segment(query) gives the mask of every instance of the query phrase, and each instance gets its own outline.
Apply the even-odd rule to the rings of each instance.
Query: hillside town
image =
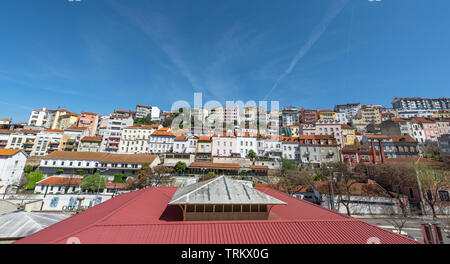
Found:
[[[107,115],[90,112],[74,113],[65,109],[31,109],[28,123],[15,123],[8,119],[2,119],[0,125],[0,204],[0,211],[5,218],[26,219],[10,213],[21,208],[20,214],[47,213],[52,225],[73,214],[86,213],[104,202],[119,203],[118,198],[127,195],[160,196],[146,187],[167,188],[173,197],[169,204],[182,206],[184,220],[216,219],[216,208],[197,202],[195,208],[180,199],[187,193],[174,194],[174,190],[202,188],[214,188],[237,192],[243,185],[249,198],[264,199],[247,208],[238,201],[231,208],[223,207],[220,212],[230,212],[226,219],[263,219],[272,206],[276,208],[286,203],[283,197],[294,203],[299,199],[345,215],[372,218],[385,217],[385,223],[392,231],[426,243],[444,243],[450,234],[450,169],[450,98],[393,98],[392,107],[354,103],[340,104],[328,109],[306,109],[290,105],[279,110],[270,110],[258,105],[205,108],[180,108],[170,111],[161,110],[158,106],[136,105],[134,110],[114,110]],[[40,230],[20,234],[8,234],[6,226],[0,233],[0,240],[12,242]],[[251,193],[254,188],[273,196],[263,197]],[[155,208],[165,206],[163,200],[155,201]],[[204,199],[203,193],[188,199]],[[200,212],[212,212],[209,216],[194,214]],[[260,213],[249,218],[253,209]],[[415,230],[419,235],[408,234],[408,230]],[[37,237],[29,241],[40,241]],[[286,212],[285,217],[293,217]]]

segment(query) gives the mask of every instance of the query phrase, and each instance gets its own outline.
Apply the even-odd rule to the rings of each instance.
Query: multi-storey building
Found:
[[[283,137],[278,135],[269,135],[265,137],[259,136],[256,141],[257,143],[257,156],[267,158],[278,160],[282,159],[282,143]]]
[[[238,153],[239,153],[238,146],[238,139],[232,134],[220,133],[222,134],[217,135],[213,135],[212,140],[212,155],[214,156],[225,157],[232,156]]]
[[[342,124],[344,125],[341,125],[341,130],[342,138],[344,146],[354,145],[356,139],[356,132],[354,128],[346,124]]]
[[[5,118],[4,119],[0,119],[0,125],[10,125],[11,121],[9,119]]]
[[[394,118],[395,118],[395,114],[394,113],[386,112],[381,112],[382,123],[384,121],[390,120]]]
[[[336,117],[340,124],[348,124],[349,122],[348,118],[347,117],[346,113],[336,112]]]
[[[250,150],[253,150],[256,155],[257,151],[257,137],[247,132],[243,133],[245,134],[238,135],[237,140],[237,151],[240,155],[242,157],[248,157]]]
[[[136,106],[136,113],[135,117],[138,118],[144,118],[150,115],[152,121],[159,121],[160,119],[160,109],[156,106],[137,105]]]
[[[162,128],[160,129],[155,131],[150,135],[148,144],[149,146],[149,153],[168,153],[173,152],[173,147],[175,136],[169,128]]]
[[[342,134],[341,127],[342,126],[338,120],[328,119],[320,119],[315,122],[316,123],[310,124],[302,124],[300,127],[300,134],[303,135],[331,135],[335,138],[334,139],[340,146],[344,146],[344,138]]]
[[[100,127],[100,131],[99,132],[100,136],[103,136],[102,147],[102,151],[107,152],[118,152],[123,129],[133,125],[133,119],[131,114],[127,115],[122,115],[112,114],[107,118],[102,120]]]
[[[334,110],[324,109],[326,110],[320,110],[318,111],[319,119],[337,120],[337,117],[336,112],[332,111]]]
[[[208,136],[199,136],[197,140],[196,157],[196,161],[211,161],[212,159],[212,137]]]
[[[284,107],[281,113],[281,126],[290,126],[296,124],[298,124],[300,121],[300,117],[299,110],[297,110],[297,108],[293,106],[287,106],[289,107]]]
[[[336,141],[332,135],[301,135],[300,138],[300,158],[303,163],[310,163],[318,165],[323,163],[332,162],[336,162],[340,161],[339,149],[339,145]]]
[[[176,153],[187,153],[191,154],[196,153],[197,145],[197,136],[192,136],[180,135],[175,137],[173,146],[173,152]]]
[[[450,110],[441,110],[439,111],[435,113],[434,112],[433,118],[438,119],[449,119],[450,117]]]
[[[381,134],[390,135],[395,135],[399,136],[404,135],[408,135],[414,137],[414,135],[410,120],[408,119],[396,118],[394,118],[389,120],[383,121],[380,125],[380,130]]]
[[[291,160],[300,161],[300,150],[299,137],[283,137],[282,144],[282,157],[285,159]]]
[[[151,106],[141,105],[136,105],[136,118],[144,118],[148,116],[151,112],[152,107]]]
[[[13,132],[14,132],[13,130],[1,129],[0,130],[0,149],[2,149],[6,148],[7,145],[10,137]]]
[[[89,136],[89,128],[85,127],[71,127],[64,130],[64,131],[59,150],[62,151],[77,151],[81,139],[87,136]]]
[[[64,130],[53,130],[50,129],[39,132],[36,136],[30,157],[31,156],[43,156],[48,154],[54,151],[58,151],[60,148],[64,133]]]
[[[31,111],[30,117],[28,123],[28,125],[33,126],[41,126],[47,128],[52,128],[53,123],[56,115],[56,110],[51,110],[44,108],[40,109],[36,109]]]
[[[341,160],[348,165],[353,168],[360,163],[368,163],[377,164],[383,162],[380,155],[380,151],[372,150],[369,146],[357,144],[358,145],[348,145],[341,149]]]
[[[2,187],[0,190],[3,193],[7,191],[8,186],[15,184],[20,184],[23,173],[24,167],[28,156],[23,150],[17,149],[0,149],[0,184]]]
[[[76,127],[88,127],[89,129],[89,136],[91,136],[91,137],[96,135],[99,122],[99,115],[95,113],[83,112],[82,112],[77,121]]]
[[[81,139],[78,148],[77,152],[100,152],[101,149],[102,137],[96,137],[86,136]]]
[[[69,127],[76,126],[78,119],[79,116],[76,114],[64,109],[59,109],[57,110],[56,111],[55,116],[51,129],[65,129]]]
[[[419,97],[399,98],[395,97],[392,103],[393,108],[398,112],[400,117],[404,118],[419,117],[428,117],[442,110],[450,110],[450,98],[423,98]]]
[[[42,131],[38,130],[16,130],[11,133],[6,146],[6,149],[22,149],[29,156],[31,153],[33,149],[37,134]]]
[[[364,135],[363,138],[362,143],[366,145],[372,145],[372,142],[376,141],[381,142],[381,149],[379,144],[374,144],[377,151],[379,151],[383,162],[384,162],[384,158],[390,159],[391,158],[400,158],[415,157],[419,157],[420,153],[419,150],[418,143],[415,139],[408,135],[404,136],[378,135]]]
[[[300,113],[301,121],[302,124],[312,124],[316,122],[319,118],[318,112],[315,110],[310,109],[306,109],[302,108],[299,112]]]
[[[420,137],[415,135],[419,140],[420,143],[427,141],[437,141],[441,134],[447,134],[448,128],[448,122],[442,121],[440,122],[436,120],[428,118],[416,117],[411,119],[412,126],[413,130],[413,134],[415,132],[420,135]],[[423,136],[420,134],[423,130]]]
[[[50,176],[56,174],[56,170],[63,170],[63,174],[77,174],[77,170],[82,170],[88,174],[100,173],[105,176],[107,176],[109,180],[113,180],[114,175],[118,174],[129,175],[136,175],[141,168],[143,164],[147,163],[151,168],[161,163],[158,155],[142,154],[117,154],[101,152],[61,152],[57,151],[42,157],[39,168],[45,175]]]
[[[352,120],[352,125],[359,131],[365,131],[367,125],[372,124],[380,124],[381,122],[381,118],[380,107],[376,106],[370,106],[366,105],[361,107],[361,108],[357,113]]]
[[[340,113],[344,113],[348,122],[352,122],[351,121],[356,114],[357,114],[361,107],[360,103],[351,103],[349,104],[335,105],[334,110],[335,112]]]
[[[161,127],[160,125],[135,125],[123,128],[122,134],[119,146],[119,153],[130,153],[134,154],[141,153],[149,153],[149,147],[150,135]]]

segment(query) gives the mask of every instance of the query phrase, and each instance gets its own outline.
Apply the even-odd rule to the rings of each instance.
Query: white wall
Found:
[[[0,185],[5,186],[0,189],[0,193],[5,192],[7,185],[16,184],[20,183],[21,178],[23,174],[23,170],[26,162],[26,155],[21,151],[11,156],[4,156],[0,157]]]

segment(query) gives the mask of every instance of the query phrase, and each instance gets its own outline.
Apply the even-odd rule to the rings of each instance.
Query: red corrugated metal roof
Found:
[[[418,243],[413,240],[365,222],[327,209],[268,188],[257,188],[261,191],[287,203],[285,206],[276,206],[272,209],[268,220],[230,221],[180,221],[182,217],[181,209],[175,206],[166,206],[177,189],[172,187],[154,187],[120,195],[83,212],[18,241],[15,243],[66,243],[68,238],[75,237],[85,244],[96,243],[108,243],[135,244],[139,243],[156,244],[255,244],[261,243],[266,244],[334,243],[338,244],[353,243],[367,243],[368,238],[377,237],[383,244],[394,243]]]

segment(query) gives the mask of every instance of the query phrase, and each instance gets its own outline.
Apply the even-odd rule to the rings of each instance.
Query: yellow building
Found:
[[[72,126],[76,126],[78,119],[78,115],[64,109],[60,109],[56,111],[55,117],[52,125],[52,129],[64,129],[68,128]]]
[[[382,116],[380,111],[380,107],[374,106],[362,106],[360,110],[357,113],[355,117],[352,121],[354,127],[359,131],[365,131],[367,125],[372,124],[377,124],[377,125],[381,124],[382,120]]]
[[[352,127],[348,125],[344,124],[342,125],[341,126],[341,131],[343,138],[344,145],[353,145],[355,141],[356,137],[356,130]]]
[[[437,112],[432,116],[435,118],[439,119],[450,118],[450,111],[446,110],[441,110]]]
[[[319,110],[319,119],[328,119],[337,120],[337,117],[336,112],[335,112],[331,110]]]

